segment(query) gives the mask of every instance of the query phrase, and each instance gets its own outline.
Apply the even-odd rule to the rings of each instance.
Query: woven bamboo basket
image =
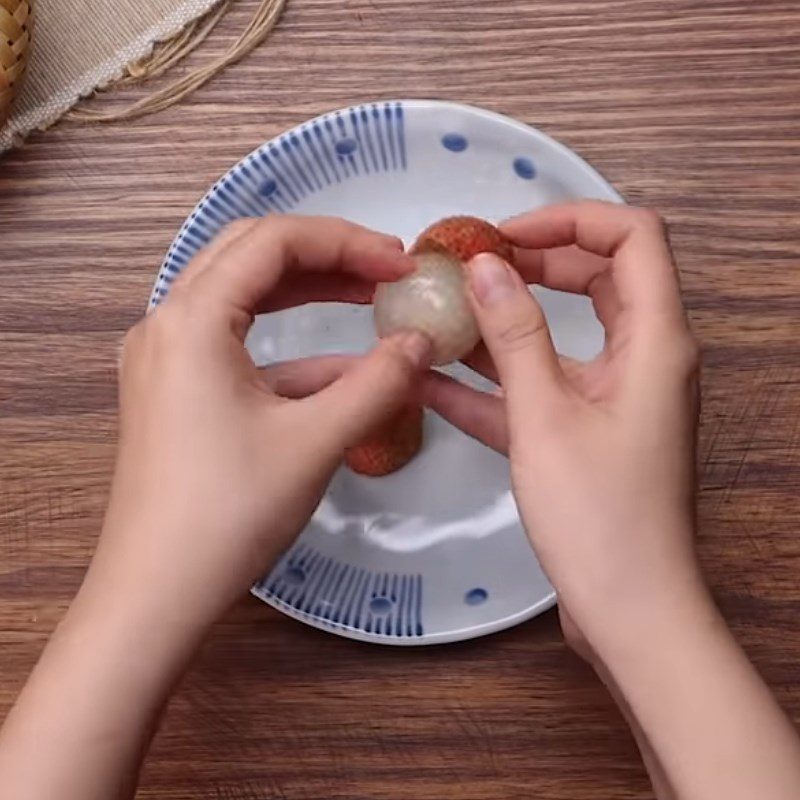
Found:
[[[16,93],[21,83],[27,61],[30,41],[30,30],[32,21],[31,10],[31,0],[0,0],[0,126],[6,120]]]

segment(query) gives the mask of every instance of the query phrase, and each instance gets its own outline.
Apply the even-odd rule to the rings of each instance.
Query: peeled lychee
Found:
[[[399,281],[381,284],[377,287],[374,298],[374,318],[378,336],[382,338],[404,330],[414,329],[424,333],[432,340],[434,351],[433,363],[439,365],[459,359],[469,353],[479,341],[480,334],[466,294],[466,277],[462,262],[446,253],[429,251],[414,255],[417,269]]]

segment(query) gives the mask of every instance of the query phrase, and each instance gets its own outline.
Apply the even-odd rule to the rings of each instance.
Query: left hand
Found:
[[[101,587],[100,594],[148,590],[166,610],[177,609],[205,625],[251,585],[307,523],[345,451],[402,403],[418,370],[428,366],[429,343],[425,337],[410,332],[382,342],[351,371],[312,396],[292,401],[275,395],[244,349],[244,339],[255,314],[320,300],[369,302],[375,282],[396,280],[414,267],[398,240],[338,219],[285,217],[246,220],[232,224],[190,264],[176,282],[167,300],[127,334],[120,364],[120,438],[118,458],[106,523],[87,584]]]
[[[229,226],[183,271],[165,302],[127,334],[120,363],[120,440],[110,502],[96,555],[83,584],[0,731],[0,796],[20,800],[133,798],[142,757],[171,690],[215,619],[264,572],[307,522],[345,450],[403,403],[418,370],[428,367],[430,342],[420,335],[403,333],[382,342],[340,380],[330,380],[323,390],[296,401],[278,397],[245,352],[244,341],[254,315],[317,300],[369,302],[376,282],[396,280],[414,267],[398,240],[339,220],[282,216],[242,221]]]

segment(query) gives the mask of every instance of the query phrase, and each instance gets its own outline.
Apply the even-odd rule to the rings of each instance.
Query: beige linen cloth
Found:
[[[0,131],[0,152],[32,131],[52,124],[82,97],[122,74],[126,65],[149,54],[155,42],[169,38],[217,4],[218,0],[34,0],[35,24],[32,43],[32,51],[24,84],[7,123]]]

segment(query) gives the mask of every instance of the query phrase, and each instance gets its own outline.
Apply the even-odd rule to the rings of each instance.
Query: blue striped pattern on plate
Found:
[[[334,560],[305,545],[298,544],[284,556],[277,568],[255,585],[253,592],[262,599],[274,601],[300,615],[313,618],[316,623],[335,629],[359,630],[369,634],[399,637],[421,637],[424,633],[421,610],[423,582],[419,574],[378,573]]]
[[[372,173],[406,170],[408,164],[403,103],[396,101],[358,106],[314,119],[263,145],[240,162],[210,188],[181,228],[162,265],[151,300],[154,307],[167,293],[172,282],[198,251],[210,241],[223,226],[237,219],[289,212],[306,197],[336,183]]]

